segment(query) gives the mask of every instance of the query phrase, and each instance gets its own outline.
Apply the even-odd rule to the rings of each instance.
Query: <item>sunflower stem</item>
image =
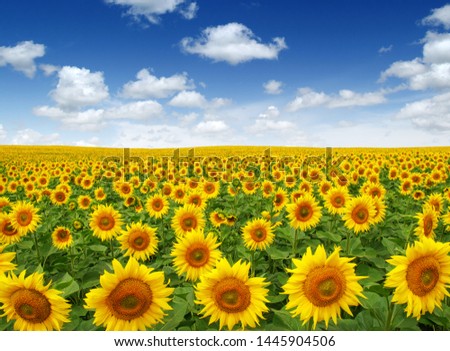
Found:
[[[40,252],[39,250],[37,237],[35,232],[33,232],[34,244],[35,242],[36,255],[38,262],[39,265],[41,265],[41,259]]]
[[[251,276],[254,277],[255,275],[256,266],[255,265],[255,250],[251,250]]]
[[[392,318],[395,306],[394,303],[390,302],[388,297],[386,297],[386,299],[388,306],[388,312],[386,320],[385,330],[387,331],[391,330]]]
[[[350,241],[351,231],[349,230],[347,230],[346,248],[346,253],[347,257],[349,255],[350,247]]]
[[[112,239],[110,241],[110,248],[112,259],[113,261],[115,258],[113,244]]]
[[[292,256],[295,257],[297,249],[298,230],[299,229],[295,229],[294,232],[294,238],[292,250]]]

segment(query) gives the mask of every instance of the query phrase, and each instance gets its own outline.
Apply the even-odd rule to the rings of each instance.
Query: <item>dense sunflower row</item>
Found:
[[[0,308],[2,312],[1,329],[36,330],[138,330],[155,329],[200,330],[242,327],[280,330],[306,328],[379,329],[413,329],[446,328],[450,310],[447,298],[450,279],[450,260],[447,228],[450,224],[448,179],[449,153],[444,149],[378,150],[339,150],[333,154],[315,149],[282,149],[273,154],[262,148],[245,152],[245,147],[232,157],[229,150],[210,149],[211,155],[195,156],[191,151],[183,158],[176,149],[173,157],[145,154],[146,158],[115,158],[111,150],[89,149],[87,156],[71,149],[62,148],[44,156],[39,149],[19,159],[4,151],[0,166]]]

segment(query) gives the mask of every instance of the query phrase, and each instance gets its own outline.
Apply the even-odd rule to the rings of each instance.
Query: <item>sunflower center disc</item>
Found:
[[[160,200],[157,200],[153,202],[153,207],[156,211],[157,210],[161,209],[162,205]]]
[[[110,294],[107,299],[107,303],[114,316],[120,319],[127,320],[132,320],[140,317],[151,307],[153,295],[152,291],[147,284],[140,280],[132,278],[128,278],[120,282]]]
[[[358,206],[353,210],[352,215],[352,219],[358,224],[362,224],[366,223],[369,217],[369,215],[368,211],[365,207],[361,206]]]
[[[104,216],[106,217],[102,217],[99,222],[99,226],[101,229],[105,231],[109,230],[113,228],[115,223],[113,218],[109,216],[108,217]]]
[[[32,218],[30,214],[22,212],[19,216],[19,224],[22,226],[26,226],[31,223]]]
[[[15,230],[12,226],[10,222],[8,222],[3,226],[2,230],[2,234],[6,236],[15,236],[13,235],[17,234],[17,230]]]
[[[298,213],[298,217],[297,215],[298,220],[302,221],[306,221],[308,220],[312,217],[313,213],[312,209],[307,205],[302,205],[299,209],[297,213]]]
[[[427,237],[429,237],[432,231],[433,227],[433,222],[432,218],[429,217],[431,216],[427,216],[424,220],[424,235]]]
[[[189,264],[191,266],[196,268],[204,266],[209,260],[210,257],[208,248],[203,246],[199,246],[189,247],[186,253],[186,260]]]
[[[225,278],[216,284],[213,290],[215,301],[219,308],[223,311],[230,313],[236,313],[240,312],[245,311],[250,304],[251,294],[249,288],[240,280],[236,278]]]
[[[196,222],[195,218],[189,217],[182,219],[182,228],[186,231],[190,230],[196,227]]]
[[[266,231],[262,228],[258,228],[252,232],[252,239],[257,242],[263,241],[265,240],[267,235]]]
[[[21,288],[23,289],[18,290],[12,294],[11,299],[13,305],[16,313],[22,318],[28,322],[33,323],[42,323],[50,316],[51,312],[51,306],[47,298],[41,293],[35,290]]]
[[[343,275],[336,267],[318,267],[309,273],[304,283],[304,292],[309,301],[316,306],[323,307],[330,305],[336,302],[341,298],[345,291],[346,285],[345,277]]]
[[[147,248],[150,242],[150,239],[147,233],[140,230],[136,230],[138,231],[133,231],[130,235],[128,242],[132,248],[139,251],[144,250]]]
[[[434,289],[439,280],[439,276],[440,267],[438,261],[434,257],[428,256],[418,258],[409,264],[407,269],[406,276],[407,283],[410,290],[416,295],[421,297],[424,296]]]
[[[67,231],[65,230],[60,230],[58,233],[58,239],[65,241],[65,240],[68,239],[68,235],[69,236]]]

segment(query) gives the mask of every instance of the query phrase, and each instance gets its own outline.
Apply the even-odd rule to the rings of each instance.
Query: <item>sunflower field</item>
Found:
[[[450,205],[450,148],[372,149],[335,149],[271,147],[207,147],[192,149],[116,149],[102,148],[2,146],[0,150],[0,330],[129,330],[182,331],[223,330],[416,330],[450,330]]]

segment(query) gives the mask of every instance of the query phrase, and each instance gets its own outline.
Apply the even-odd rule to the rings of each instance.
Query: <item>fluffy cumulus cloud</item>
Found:
[[[39,58],[45,55],[45,46],[41,44],[37,44],[32,41],[24,41],[16,44],[16,46],[0,46],[0,67],[2,66],[11,65],[14,70],[21,72],[29,78],[33,78],[36,72],[36,68],[35,59]]]
[[[207,105],[207,101],[205,97],[201,94],[195,91],[182,91],[175,96],[169,101],[169,105],[176,107],[193,108],[202,108]]]
[[[437,26],[442,25],[445,29],[450,29],[450,4],[448,4],[440,8],[434,9],[433,9],[431,14],[423,19],[422,22],[425,25],[430,25]]]
[[[142,69],[137,73],[135,81],[130,81],[123,86],[122,95],[127,98],[137,99],[156,98],[165,98],[171,96],[176,93],[184,90],[193,89],[194,87],[193,83],[188,79],[187,74],[176,74],[169,77],[161,77],[159,78],[153,75],[146,69]]]
[[[450,130],[450,92],[440,94],[433,97],[412,102],[405,105],[396,115],[397,119],[408,119],[412,121],[415,126],[426,129],[441,130]]]
[[[330,95],[323,92],[318,92],[306,87],[304,88],[300,88],[295,99],[288,103],[287,110],[293,112],[306,108],[323,106],[329,108],[338,108],[360,106],[369,106],[384,103],[386,100],[384,91],[380,91],[363,93],[359,93],[346,89],[341,90],[336,94]]]
[[[63,66],[58,72],[58,76],[59,80],[55,89],[49,94],[53,99],[61,108],[70,110],[92,105],[95,105],[103,101],[109,97],[108,88],[105,84],[103,74],[102,72],[92,72],[88,69],[70,66]]]
[[[381,73],[380,81],[383,82],[390,77],[394,77],[406,80],[410,89],[415,90],[437,89],[450,88],[450,33],[442,33],[428,32],[422,41],[423,45],[423,56],[409,61],[398,61],[393,63],[388,69]]]
[[[147,19],[151,23],[156,24],[160,22],[160,16],[167,13],[178,12],[186,19],[194,19],[198,10],[198,6],[196,2],[190,2],[183,0],[104,0],[108,3],[122,6],[127,8],[127,14],[132,16],[136,19],[143,17]]]
[[[190,37],[182,38],[181,45],[182,49],[187,53],[194,54],[217,61],[224,61],[233,65],[256,59],[265,59],[272,60],[277,59],[280,51],[287,48],[284,38],[280,37],[273,38],[272,43],[262,43],[249,28],[242,24],[238,23],[229,23],[229,24],[206,28],[202,33],[200,37],[195,39]]]
[[[229,128],[225,122],[221,120],[206,120],[199,123],[194,127],[194,131],[201,134],[220,133],[227,131]]]
[[[283,84],[281,81],[273,80],[269,80],[263,84],[263,86],[265,93],[273,95],[277,95],[282,93],[282,88]]]
[[[43,72],[45,76],[50,76],[55,73],[59,71],[61,68],[61,67],[49,64],[42,64],[38,66]]]
[[[279,109],[275,106],[272,105],[267,108],[265,112],[259,114],[253,125],[248,128],[251,133],[262,134],[273,131],[277,132],[284,131],[292,131],[296,129],[295,124],[289,121],[285,120],[279,120],[280,113]]]
[[[48,135],[44,135],[39,132],[32,129],[26,128],[28,129],[19,130],[13,138],[11,143],[15,145],[57,145],[61,144],[61,139],[59,133],[53,133]]]

